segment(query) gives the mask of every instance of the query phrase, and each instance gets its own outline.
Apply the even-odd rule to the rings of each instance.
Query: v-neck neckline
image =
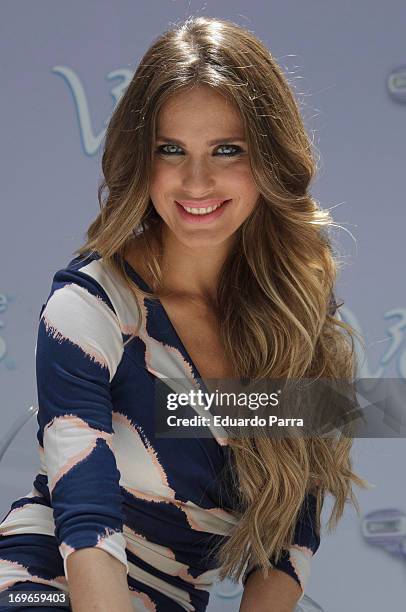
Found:
[[[204,391],[208,392],[206,385],[195,363],[192,359],[182,340],[161,300],[159,298],[155,298],[156,301],[171,329],[178,343],[192,368],[195,372],[198,379],[204,387]],[[130,276],[132,276],[139,284],[142,289],[152,293],[152,290],[148,284],[139,274],[128,261],[124,257],[124,264]]]
[[[206,397],[214,395],[213,394],[212,390],[208,388],[204,380],[186,348],[160,299],[156,298],[155,300],[160,310],[171,329],[178,346],[176,347],[182,354],[191,367],[193,373],[193,378],[195,382]],[[152,291],[148,284],[125,258],[123,258],[125,268],[129,275],[142,289],[152,293]],[[228,437],[228,434],[220,435],[220,439],[212,430],[213,437],[217,442],[218,446],[227,452],[229,448],[227,443],[223,446],[224,442],[218,441]],[[206,439],[197,438],[198,443],[205,448]],[[147,298],[144,298],[144,301],[151,301]],[[185,378],[189,378],[188,377],[185,373]],[[207,442],[211,441],[210,437]]]

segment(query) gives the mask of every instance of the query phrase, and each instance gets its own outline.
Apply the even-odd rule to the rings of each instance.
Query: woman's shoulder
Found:
[[[113,275],[108,271],[106,266],[101,257],[98,253],[93,252],[80,255],[70,260],[66,265],[55,272],[52,280],[51,295],[54,291],[66,288],[72,289],[72,286],[76,286],[96,297],[100,299],[113,311],[115,311],[113,303],[111,299],[111,295],[117,292],[117,282]]]
[[[137,322],[137,308],[133,306],[135,298],[116,272],[108,265],[98,253],[92,252],[73,257],[64,267],[59,269],[54,273],[48,298],[42,308],[41,315],[46,311],[56,317],[71,321],[72,325],[92,329],[96,324],[105,329],[110,328],[112,334],[128,335],[128,330],[135,326]]]
[[[63,351],[69,354],[72,346],[79,346],[86,355],[104,355],[103,360],[110,364],[119,364],[123,351],[122,326],[114,303],[111,298],[111,291],[101,272],[99,258],[92,256],[85,257],[81,256],[70,260],[64,267],[58,269],[53,275],[49,292],[40,312],[36,353],[39,339],[42,357],[48,356],[54,358],[54,353],[58,348],[58,360],[62,357]],[[51,341],[56,340],[57,344]]]

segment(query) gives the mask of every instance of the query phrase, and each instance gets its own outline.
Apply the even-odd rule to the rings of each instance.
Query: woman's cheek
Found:
[[[172,181],[175,180],[179,173],[175,167],[169,166],[163,162],[157,162],[154,167],[152,174],[151,183],[160,184],[164,183],[167,185],[168,181]]]

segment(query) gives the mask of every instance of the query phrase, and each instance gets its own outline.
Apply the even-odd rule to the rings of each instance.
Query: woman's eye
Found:
[[[232,157],[241,153],[242,151],[241,147],[234,145],[223,144],[216,148],[218,149],[226,149],[226,152],[219,155],[222,157]],[[177,155],[180,148],[174,144],[166,144],[159,146],[156,150],[156,152],[167,156]],[[182,152],[179,154],[183,154]]]
[[[241,146],[224,144],[218,147],[218,149],[220,149],[224,148],[230,150],[230,149],[235,151],[234,152],[228,153],[227,152],[222,155],[227,156],[225,157],[230,156],[230,157],[238,154],[242,152]]]
[[[176,153],[177,152],[172,150],[175,149],[179,149],[179,147],[177,145],[173,144],[165,144],[167,145],[162,145],[157,148],[157,152],[166,155],[171,155],[174,153]],[[166,149],[172,149],[170,150],[164,150]]]

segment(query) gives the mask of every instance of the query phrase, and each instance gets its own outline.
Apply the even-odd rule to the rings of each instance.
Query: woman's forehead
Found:
[[[194,129],[206,133],[213,132],[212,138],[217,138],[220,130],[220,136],[224,135],[244,137],[243,122],[239,111],[234,104],[222,94],[210,87],[199,86],[193,89],[178,92],[167,99],[160,109],[157,118],[157,135],[171,136],[174,131],[179,139],[181,132],[189,132]]]

